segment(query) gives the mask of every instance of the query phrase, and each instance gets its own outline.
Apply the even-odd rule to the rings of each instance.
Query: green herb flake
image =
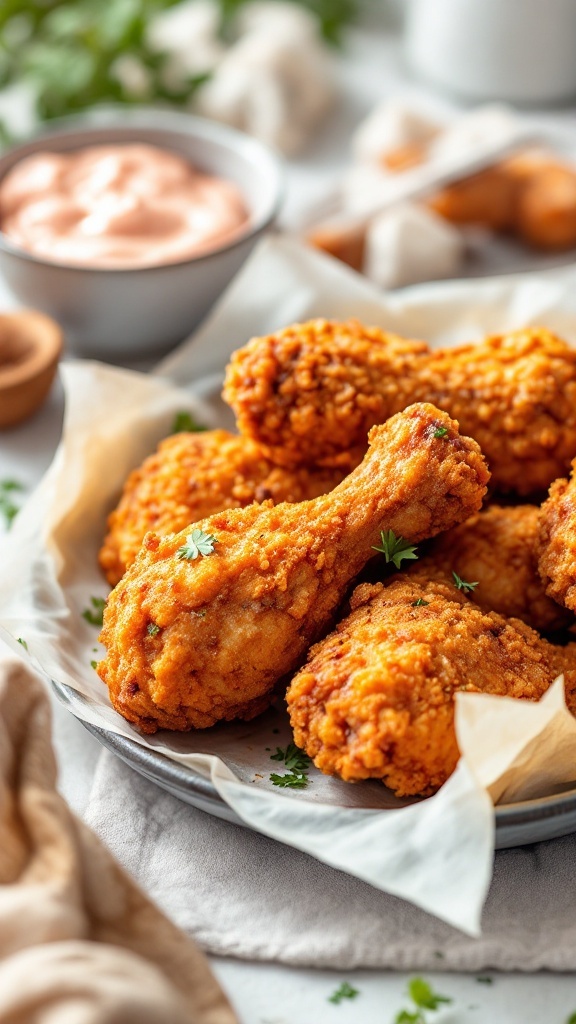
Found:
[[[284,775],[280,775],[276,773],[271,773],[269,777],[273,784],[281,788],[286,788],[303,789],[307,787],[309,783],[309,779],[306,773],[298,773],[293,771]]]
[[[311,758],[293,743],[289,743],[285,749],[276,746],[276,753],[272,754],[270,759],[276,761],[283,762],[289,770],[293,770],[300,773],[307,771],[311,764]]]
[[[381,531],[381,543],[377,546],[372,546],[372,549],[380,553],[384,554],[386,563],[392,562],[397,569],[400,569],[402,560],[406,560],[417,559],[416,547],[408,543],[403,537],[395,535],[394,531],[391,530],[387,531]]]
[[[351,1000],[355,998],[360,994],[358,989],[356,989],[350,985],[346,980],[335,991],[328,999],[327,1001],[336,1005],[338,1005],[345,999]]]
[[[459,577],[457,573],[453,571],[452,574],[454,579],[454,583],[457,589],[465,593],[469,593],[474,591],[477,586],[479,585],[479,581],[471,582],[465,581]]]
[[[437,439],[444,438],[448,433],[448,428],[444,427],[445,426],[440,426],[435,429],[433,434],[434,438],[439,438]]]
[[[150,622],[147,626],[147,634],[152,637],[156,636],[160,631],[160,627],[156,623]]]
[[[91,660],[90,663],[92,669],[96,670],[98,662],[96,661],[98,660]]]
[[[27,652],[28,650],[28,645],[26,641],[23,638],[19,637],[18,639],[17,637],[17,641]]]
[[[82,616],[86,622],[93,626],[102,627],[103,623],[103,615],[106,604],[106,600],[99,597],[91,597],[90,602],[92,607],[86,609],[82,612]]]
[[[177,554],[178,559],[195,560],[199,555],[208,556],[214,552],[214,545],[218,543],[215,537],[205,533],[196,527],[187,538],[186,543],[178,549]]]
[[[421,1009],[437,1010],[443,1004],[448,1004],[452,1003],[452,999],[434,992],[430,985],[423,979],[419,977],[415,977],[409,981],[408,988],[408,992],[410,997],[416,1006]]]
[[[418,607],[427,606],[431,603],[421,598],[419,598],[413,602],[412,603],[412,607]]]
[[[493,978],[488,976],[479,976],[475,979],[478,983],[488,985],[492,985],[493,983]]]
[[[24,490],[23,485],[14,479],[6,479],[0,482],[0,515],[4,520],[6,529],[10,529],[14,520],[20,509],[19,505],[14,502],[14,495]]]
[[[176,413],[173,423],[171,433],[174,434],[184,432],[204,432],[208,430],[206,426],[199,424],[189,412],[185,411],[180,411]]]
[[[394,1024],[427,1024],[428,1019],[425,1015],[424,1010],[438,1010],[442,1005],[452,1003],[452,999],[434,992],[430,984],[420,977],[413,977],[408,984],[408,995],[415,1008],[414,1010],[405,1008],[399,1011],[394,1020]]]

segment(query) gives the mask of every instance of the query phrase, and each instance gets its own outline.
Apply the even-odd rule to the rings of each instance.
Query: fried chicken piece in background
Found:
[[[324,773],[337,775],[347,781],[379,778],[399,796],[430,795],[446,781],[456,766],[459,755],[454,725],[454,694],[458,691],[479,692],[538,701],[558,675],[564,671],[569,709],[576,711],[576,644],[556,648],[518,619],[507,619],[493,612],[486,614],[453,586],[410,573],[384,584],[358,586],[351,599],[352,613],[331,634],[311,649],[307,664],[294,678],[288,690],[287,699],[295,741]]]
[[[318,319],[302,324],[295,324],[268,336],[253,339],[243,348],[233,353],[227,368],[223,397],[236,413],[239,432],[255,439],[267,449],[274,460],[285,465],[340,465],[349,459],[348,450],[365,450],[367,433],[370,427],[389,418],[413,402],[413,377],[429,351],[426,343],[403,339],[374,327],[366,327],[356,321],[340,323]]]
[[[444,578],[452,584],[454,571],[463,580],[478,583],[470,597],[485,611],[495,611],[507,617],[517,617],[537,631],[550,632],[569,626],[574,620],[572,615],[546,595],[538,570],[538,533],[540,508],[534,505],[502,506],[491,504],[465,522],[436,538],[427,549],[426,556],[418,561],[415,571],[433,578]]]
[[[576,350],[544,328],[528,328],[456,348],[428,351],[423,344],[408,342],[356,323],[338,324],[317,320],[253,340],[233,355],[227,371],[224,398],[235,411],[240,431],[263,445],[275,459],[287,464],[337,465],[344,457],[342,453],[362,447],[369,428],[414,401],[430,401],[458,420],[463,432],[477,440],[486,456],[496,490],[524,495],[545,491],[553,479],[565,473],[576,451]]]
[[[538,555],[538,568],[547,595],[570,610],[576,613],[576,458],[572,464],[572,473],[569,479],[558,479],[551,485],[549,497],[541,509],[539,519]]]
[[[155,452],[128,476],[119,504],[108,518],[108,531],[99,555],[100,564],[109,583],[114,587],[136,556],[146,533],[153,530],[160,535],[179,532],[190,524],[220,511],[270,499],[275,503],[304,501],[329,492],[344,478],[344,470],[285,469],[274,465],[251,439],[230,434],[222,429],[198,433],[179,433],[163,440]]]
[[[515,225],[518,187],[515,181],[503,169],[499,164],[447,186],[433,196],[426,204],[436,213],[453,224],[481,226],[496,231],[510,232]]]
[[[370,449],[362,464],[329,494],[298,505],[252,506],[221,513],[195,524],[207,546],[203,557],[185,554],[192,541],[188,530],[164,539],[149,533],[138,556],[108,600],[101,639],[108,653],[97,669],[109,689],[113,706],[126,718],[150,734],[160,727],[178,730],[207,727],[221,720],[253,717],[268,705],[272,688],[281,677],[297,667],[309,647],[329,625],[349,585],[373,554],[381,530],[391,530],[414,544],[465,519],[480,507],[489,475],[477,443],[458,434],[456,422],[430,405],[415,405],[370,432]]]

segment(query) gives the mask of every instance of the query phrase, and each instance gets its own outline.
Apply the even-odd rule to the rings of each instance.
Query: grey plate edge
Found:
[[[74,712],[74,704],[79,696],[73,688],[51,679],[51,685],[59,700],[102,745],[143,776],[182,801],[226,821],[245,828],[249,827],[222,799],[210,780],[160,753],[143,747],[135,741],[87,722]],[[495,849],[506,849],[564,836],[576,831],[576,789],[560,794],[495,807]]]

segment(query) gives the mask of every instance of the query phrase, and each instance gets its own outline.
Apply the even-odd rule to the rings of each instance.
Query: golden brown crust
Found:
[[[274,334],[254,339],[233,355],[227,369],[223,397],[235,411],[240,432],[257,439],[278,463],[286,465],[349,465],[349,450],[365,451],[367,434],[370,427],[385,420],[411,403],[413,370],[428,350],[425,343],[403,339],[374,327],[366,327],[355,321],[339,323],[319,319],[288,327]]]
[[[515,223],[518,188],[518,184],[503,166],[494,166],[447,186],[437,193],[429,200],[427,205],[446,220],[459,225],[478,225],[497,231],[510,231]]]
[[[477,444],[457,433],[457,424],[431,405],[414,405],[370,433],[371,447],[363,463],[329,494],[301,504],[255,505],[219,513],[195,525],[217,539],[213,554],[191,561],[177,557],[190,531],[162,538],[148,533],[138,557],[109,597],[101,639],[108,653],[97,669],[118,711],[145,730],[202,728],[221,720],[251,715],[264,706],[276,681],[297,666],[309,647],[329,624],[350,583],[372,555],[380,530],[391,529],[414,543],[468,518],[481,504],[489,475]]]
[[[429,547],[426,557],[418,561],[417,570],[435,578],[438,573],[452,583],[452,573],[456,572],[461,579],[479,583],[472,595],[473,601],[486,611],[495,611],[507,617],[519,618],[538,631],[549,632],[568,626],[574,619],[570,614],[547,596],[538,572],[538,533],[540,508],[532,505],[502,506],[492,504],[468,520],[436,538]]]
[[[344,464],[349,451],[364,447],[368,428],[414,401],[430,401],[458,420],[463,432],[477,440],[487,458],[497,490],[527,495],[545,490],[555,477],[564,474],[576,451],[576,350],[545,329],[536,327],[487,338],[481,343],[430,352],[416,342],[406,342],[373,329],[314,320],[250,342],[245,348],[235,353],[228,368],[224,396],[237,414],[239,429],[265,446],[274,458],[286,464]]]
[[[539,519],[539,570],[542,581],[548,596],[572,611],[576,612],[576,460],[574,460],[571,479],[558,479],[551,486],[548,500],[543,504]]]
[[[305,750],[323,772],[351,781],[379,778],[399,796],[431,794],[443,784],[455,768],[459,755],[454,726],[454,694],[459,691],[481,692],[537,701],[560,672],[566,672],[567,698],[575,710],[573,691],[576,684],[576,643],[564,648],[553,647],[521,621],[483,612],[453,586],[411,574],[384,584],[358,586],[352,598],[352,614],[310,651],[307,665],[295,676],[288,690],[287,699],[296,744]]]
[[[573,248],[576,244],[576,171],[570,167],[558,165],[543,168],[524,184],[519,198],[517,212],[517,224],[519,233],[524,240],[534,247],[549,251],[560,251]]]
[[[190,524],[220,511],[266,500],[296,502],[306,500],[328,492],[344,478],[343,470],[310,470],[305,467],[286,469],[274,465],[253,441],[222,430],[199,433],[180,433],[163,440],[156,451],[128,476],[119,504],[108,518],[108,531],[99,555],[99,561],[109,583],[114,586],[134,560],[145,535],[152,530],[160,535],[180,531]]]

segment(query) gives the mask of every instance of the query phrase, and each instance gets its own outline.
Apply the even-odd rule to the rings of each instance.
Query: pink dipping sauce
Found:
[[[233,182],[198,172],[179,154],[144,144],[94,146],[67,153],[38,152],[15,165],[0,184],[0,229],[8,239],[33,255],[55,262],[95,268],[131,268],[162,265],[186,260],[225,246],[245,232],[250,218],[242,194]]]

